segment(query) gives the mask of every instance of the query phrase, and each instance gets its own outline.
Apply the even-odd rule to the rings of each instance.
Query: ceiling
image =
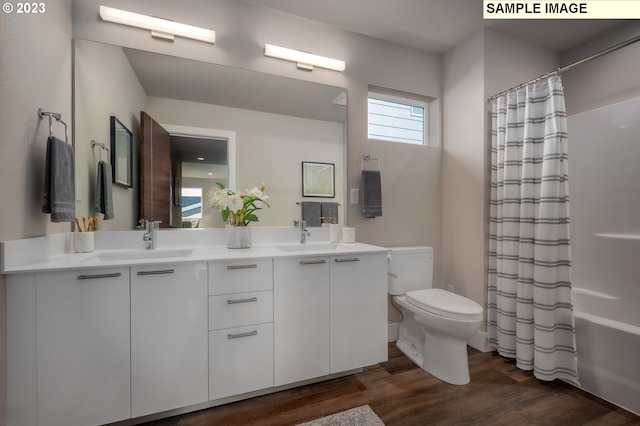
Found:
[[[303,0],[243,0],[248,3],[274,9],[330,25],[337,28],[429,52],[444,53],[480,29],[489,28],[528,41],[555,52],[561,53],[627,22],[623,20],[484,20],[482,16],[483,0]]]

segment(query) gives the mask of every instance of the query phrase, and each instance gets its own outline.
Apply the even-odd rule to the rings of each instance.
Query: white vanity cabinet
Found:
[[[240,261],[214,261],[209,263],[209,399],[216,399],[271,387],[273,386],[273,274],[272,259],[244,259]]]
[[[208,401],[207,290],[207,262],[135,266],[131,268],[131,417],[136,417],[201,403]]]
[[[291,257],[274,259],[274,384],[278,386],[330,374],[329,353],[330,334],[329,325],[329,256],[314,256],[312,257]]]
[[[387,260],[385,252],[384,253],[366,254],[331,256],[330,261],[330,357],[331,373],[345,371],[377,363],[387,359]]]
[[[342,246],[287,244],[287,247],[263,245],[247,250],[228,251],[222,247],[193,248],[189,257],[161,258],[162,252],[130,250],[81,254],[64,252],[42,261],[38,242],[2,243],[0,264],[6,277],[7,353],[7,425],[84,426],[138,422],[146,415],[162,416],[195,410],[351,372],[387,359],[387,265],[385,249],[358,243]],[[63,249],[66,238],[47,238]],[[22,258],[32,251],[36,254],[30,264]],[[126,258],[129,251],[139,256]]]
[[[129,317],[129,268],[109,268],[103,269],[12,275],[7,278],[8,364],[8,424],[83,426],[104,424],[130,418]]]

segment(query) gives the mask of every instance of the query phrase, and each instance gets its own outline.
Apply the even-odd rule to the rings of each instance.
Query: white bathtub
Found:
[[[625,306],[628,301],[611,295],[591,290],[574,287],[572,293],[576,331],[576,341],[578,356],[578,372],[582,389],[599,397],[640,415],[640,327],[634,323],[640,322],[640,306],[635,306],[630,310]]]

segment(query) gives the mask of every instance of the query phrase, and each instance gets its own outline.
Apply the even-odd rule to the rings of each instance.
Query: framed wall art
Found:
[[[302,197],[314,197],[335,198],[335,166],[333,163],[311,162],[302,162]]]

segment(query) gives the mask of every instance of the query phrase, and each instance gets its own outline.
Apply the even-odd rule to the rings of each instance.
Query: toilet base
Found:
[[[466,340],[441,333],[436,330],[426,327],[417,321],[413,313],[404,310],[404,319],[400,324],[399,335],[396,345],[406,356],[428,373],[445,382],[456,385],[463,385],[470,382]]]
[[[470,380],[466,342],[458,339],[440,335],[434,336],[429,333],[424,333],[424,342],[420,346],[417,342],[404,338],[401,330],[401,335],[396,345],[400,351],[425,371],[435,377],[447,383],[457,385],[463,385],[468,384]]]

